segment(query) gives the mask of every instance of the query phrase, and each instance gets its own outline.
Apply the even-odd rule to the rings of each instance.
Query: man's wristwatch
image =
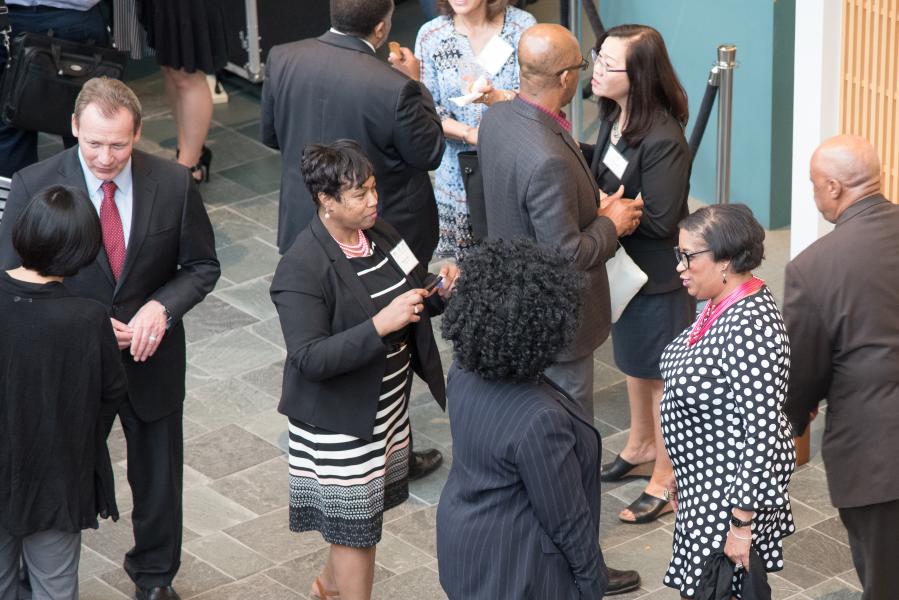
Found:
[[[172,316],[169,310],[165,306],[160,303],[160,305],[162,305],[166,319],[166,324],[165,326],[166,330],[169,330],[172,324]]]
[[[731,525],[737,528],[747,527],[752,524],[752,517],[748,520],[744,521],[731,514],[730,521]]]

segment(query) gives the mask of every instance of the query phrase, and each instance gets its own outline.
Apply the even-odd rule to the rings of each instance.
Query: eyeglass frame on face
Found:
[[[626,68],[614,69],[609,67],[605,63],[598,60],[600,57],[600,52],[595,49],[591,49],[591,58],[593,63],[600,67],[603,73],[624,73],[628,70]]]
[[[582,61],[578,65],[574,65],[564,68],[560,70],[553,75],[557,77],[568,71],[576,69],[583,71],[586,70],[590,63],[586,58],[582,57]]]
[[[702,250],[691,252],[683,252],[678,245],[673,248],[675,255],[677,265],[684,265],[686,269],[690,269],[690,259],[697,255],[713,251],[709,248]]]

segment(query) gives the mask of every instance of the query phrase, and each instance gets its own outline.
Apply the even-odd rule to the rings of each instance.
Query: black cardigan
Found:
[[[121,358],[107,313],[101,303],[73,296],[61,283],[36,284],[17,281],[0,270],[0,483],[0,528],[17,537],[51,529],[72,532],[98,527],[97,515],[118,519],[111,463],[105,440],[118,408],[128,390]]]
[[[600,188],[606,193],[614,193],[623,183],[626,198],[634,198],[641,193],[645,204],[644,213],[639,226],[633,233],[620,239],[622,245],[631,257],[650,278],[639,293],[656,294],[674,291],[683,287],[677,272],[673,249],[678,243],[678,223],[688,215],[688,200],[692,159],[682,126],[667,112],[657,111],[651,130],[636,147],[625,146],[620,154],[629,161],[621,180],[601,161],[611,133],[611,120],[603,120],[595,146],[580,144]],[[617,118],[617,113],[610,118]]]
[[[386,363],[387,349],[371,321],[377,311],[368,293],[337,244],[316,215],[284,255],[278,265],[271,286],[271,297],[278,311],[287,351],[279,412],[302,422],[369,441],[372,440],[380,388]],[[429,317],[441,313],[445,305],[436,294],[426,300],[420,322],[411,325],[410,335],[412,368],[426,383],[440,406],[445,409],[445,383],[439,355]],[[380,219],[365,233],[388,254],[402,240],[396,230],[385,221]],[[419,264],[406,278],[412,287],[421,289],[427,270]]]

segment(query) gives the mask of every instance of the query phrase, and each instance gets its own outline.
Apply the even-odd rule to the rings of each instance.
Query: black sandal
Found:
[[[613,462],[602,465],[601,470],[601,481],[608,482],[618,481],[625,478],[636,477],[650,477],[656,461],[651,461],[639,464],[634,464],[627,461],[617,454]]]
[[[621,521],[628,524],[639,524],[648,523],[654,521],[663,515],[674,511],[667,499],[655,497],[643,491],[640,496],[626,508],[635,516],[635,520],[626,520],[618,516]]]

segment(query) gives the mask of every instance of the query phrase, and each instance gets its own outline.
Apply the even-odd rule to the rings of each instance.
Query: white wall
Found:
[[[825,139],[839,133],[840,76],[841,70],[840,43],[842,36],[842,0],[796,0],[796,26],[795,39],[793,141],[791,226],[791,258],[833,228],[819,214],[814,203],[811,185],[808,178],[810,157],[815,148]]]

